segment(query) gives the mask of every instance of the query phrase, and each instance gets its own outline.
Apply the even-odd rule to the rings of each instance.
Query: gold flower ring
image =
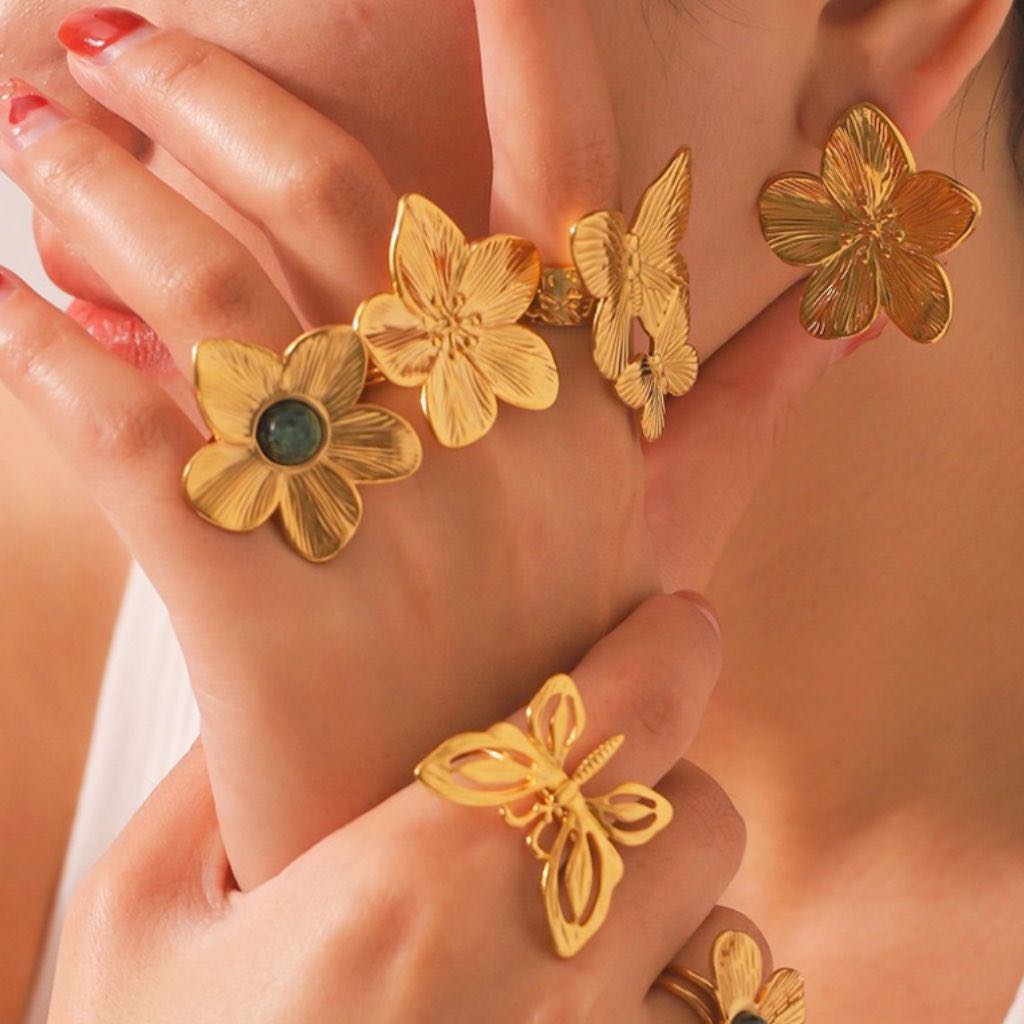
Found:
[[[804,981],[797,972],[789,968],[778,969],[762,985],[763,959],[760,948],[752,937],[737,931],[725,931],[717,938],[712,951],[713,982],[688,969],[667,968],[657,980],[658,986],[686,1003],[703,1024],[805,1024],[806,1016]]]
[[[810,334],[827,339],[851,337],[866,331],[883,309],[903,334],[921,343],[938,341],[950,327],[953,304],[950,280],[937,258],[953,250],[972,233],[982,210],[979,198],[962,184],[936,171],[917,171],[913,154],[899,130],[881,110],[869,104],[858,104],[846,112],[834,128],[824,150],[820,177],[804,173],[784,174],[769,181],[759,200],[763,236],[777,256],[789,264],[813,268],[803,298],[799,317]]]
[[[405,479],[418,469],[423,455],[418,435],[404,419],[382,407],[357,403],[367,380],[367,355],[360,337],[348,325],[313,329],[296,340],[281,357],[266,348],[231,340],[207,341],[197,345],[193,355],[196,394],[202,414],[214,438],[191,459],[183,474],[187,498],[197,513],[220,528],[235,532],[253,531],[278,510],[287,539],[304,558],[317,563],[332,559],[350,541],[361,521],[363,505],[357,486]]]
[[[528,829],[526,844],[542,865],[541,887],[548,924],[557,954],[565,958],[575,955],[601,927],[607,916],[613,891],[624,875],[624,863],[614,843],[630,846],[646,844],[672,820],[672,806],[661,795],[640,783],[625,783],[603,797],[585,797],[580,789],[608,763],[624,741],[620,734],[605,741],[579,763],[571,775],[564,766],[569,751],[585,729],[586,717],[578,689],[567,675],[551,677],[527,708],[528,734],[506,721],[486,731],[456,735],[427,756],[416,769],[418,780],[449,801],[468,806],[498,808],[509,826]]]
[[[519,323],[537,292],[541,270],[539,254],[531,242],[509,235],[496,235],[471,243],[443,211],[424,197],[413,194],[401,198],[389,253],[393,291],[370,298],[358,309],[354,325],[366,342],[374,363],[392,384],[421,388],[421,406],[439,442],[446,447],[463,447],[483,438],[496,421],[498,399],[528,411],[550,408],[558,394],[558,372],[552,353],[540,335]]]

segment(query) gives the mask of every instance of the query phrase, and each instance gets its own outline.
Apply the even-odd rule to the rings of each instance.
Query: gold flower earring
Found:
[[[903,333],[917,342],[933,343],[945,335],[952,318],[952,284],[938,258],[954,249],[971,234],[981,213],[981,201],[968,188],[943,173],[917,170],[909,145],[893,122],[877,107],[862,102],[846,112],[834,128],[825,147],[820,177],[804,173],[788,173],[769,180],[759,199],[760,217],[764,237],[777,256],[791,265],[813,268],[801,305],[800,320],[811,335],[826,339],[853,337],[867,330],[882,310]]]

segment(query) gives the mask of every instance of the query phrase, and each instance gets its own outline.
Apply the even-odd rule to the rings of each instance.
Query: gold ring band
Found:
[[[528,321],[549,326],[576,326],[588,320],[593,313],[595,300],[585,287],[579,271],[573,266],[543,268],[537,293],[523,317]]]

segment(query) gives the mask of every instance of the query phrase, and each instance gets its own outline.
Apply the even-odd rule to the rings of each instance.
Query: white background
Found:
[[[0,174],[0,267],[6,267],[23,278],[48,298],[58,304],[63,305],[67,300],[49,281],[42,270],[35,248],[31,231],[31,206],[20,191],[5,177]]]

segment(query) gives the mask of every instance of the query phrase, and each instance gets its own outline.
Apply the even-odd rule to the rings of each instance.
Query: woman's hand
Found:
[[[183,376],[162,389],[96,347],[77,325],[12,280],[0,304],[0,378],[39,415],[62,451],[79,468],[171,609],[203,715],[204,747],[231,864],[244,888],[265,878],[332,829],[401,787],[407,764],[438,735],[496,715],[522,701],[521,680],[540,678],[575,657],[657,585],[642,515],[642,464],[628,417],[593,370],[583,330],[550,337],[562,372],[560,401],[543,415],[503,407],[493,434],[468,450],[444,451],[422,430],[427,457],[413,481],[367,492],[365,522],[340,559],[314,568],[296,557],[270,527],[242,537],[216,531],[193,514],[180,494],[181,469],[203,442]],[[98,59],[69,56],[71,70],[87,93],[137,127],[229,202],[274,243],[272,266],[98,130],[35,101],[19,107],[17,147],[1,146],[0,163],[55,226],[89,257],[93,269],[158,332],[185,375],[194,342],[227,336],[281,350],[307,325],[350,320],[357,302],[387,287],[386,256],[396,197],[371,155],[345,131],[230,54],[180,31],[145,29],[127,35]],[[598,206],[610,200],[615,167],[596,165],[593,146],[572,150],[558,168],[575,203]],[[422,426],[414,392],[381,387],[372,396]],[[553,205],[537,197],[534,227],[547,227]],[[492,231],[510,226],[496,208]],[[606,130],[584,118],[580,131]],[[565,226],[581,209],[562,213]]]
[[[454,806],[414,783],[318,844],[272,880],[245,894],[234,889],[219,834],[201,750],[193,750],[156,792],[79,891],[65,928],[49,1024],[120,1024],[124,1022],[246,1021],[250,1024],[319,1024],[340,1019],[368,1024],[480,1020],[536,1024],[679,1022],[691,1019],[682,1003],[651,986],[669,962],[706,973],[711,942],[726,927],[754,931],[746,920],[714,905],[739,864],[743,846],[743,824],[723,791],[695,766],[677,760],[696,730],[720,665],[720,641],[711,611],[697,598],[682,596],[652,598],[588,654],[573,675],[588,709],[587,740],[625,732],[626,743],[593,784],[608,788],[628,780],[655,785],[674,804],[675,818],[649,845],[624,850],[625,871],[605,926],[575,958],[566,962],[553,955],[537,889],[540,866],[497,814]]]
[[[181,499],[179,472],[203,439],[190,421],[195,411],[181,377],[164,390],[94,346],[81,329],[13,281],[0,301],[0,378],[34,411],[85,477],[171,609],[203,714],[204,747],[227,849],[242,887],[260,882],[339,824],[394,792],[433,737],[486,720],[527,698],[522,686],[568,662],[659,583],[644,515],[644,470],[630,416],[592,365],[585,329],[550,333],[562,376],[559,400],[546,414],[503,408],[494,432],[469,450],[443,451],[425,436],[425,465],[413,481],[368,493],[365,524],[341,558],[324,568],[297,560],[270,528],[238,538],[201,523]],[[238,209],[275,247],[270,265],[98,131],[45,107],[28,112],[19,150],[1,147],[0,164],[68,238],[88,253],[94,269],[159,332],[184,372],[194,342],[224,335],[281,349],[307,324],[347,320],[358,300],[386,286],[385,257],[395,198],[370,154],[346,132],[231,55],[180,31],[146,31],[127,37],[101,61],[70,57],[73,74],[92,96],[148,135]],[[494,165],[492,230],[517,230],[538,242],[546,262],[564,262],[567,225],[592,208],[617,205],[618,168],[614,121],[584,5],[576,0],[487,0],[477,11]],[[670,437],[650,450],[671,472],[655,475],[647,500],[667,579],[704,577],[771,449],[783,412],[826,363],[829,348],[805,338],[782,309],[771,311],[706,367],[694,392],[669,412]],[[412,392],[384,388],[379,398],[421,423]]]

